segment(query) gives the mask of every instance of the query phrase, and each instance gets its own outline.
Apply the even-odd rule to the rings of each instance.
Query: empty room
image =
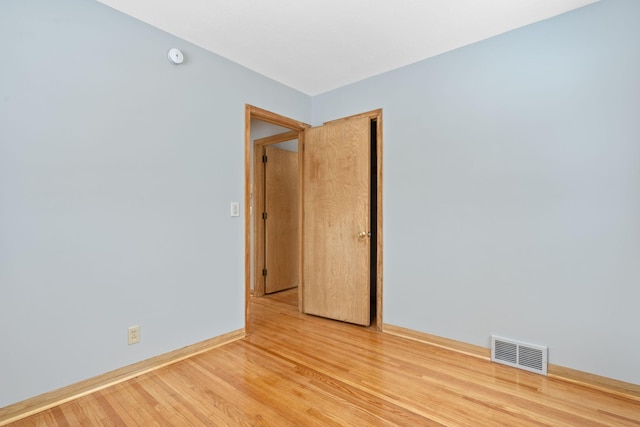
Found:
[[[572,0],[294,1],[4,0],[0,2],[0,37],[4,62],[0,68],[0,425],[452,425],[640,425],[640,11],[640,0]]]

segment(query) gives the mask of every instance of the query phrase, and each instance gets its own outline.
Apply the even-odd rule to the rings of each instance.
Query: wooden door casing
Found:
[[[264,263],[266,272],[265,283],[265,294],[273,293],[298,286],[298,244],[299,240],[298,231],[298,153],[270,146],[264,148],[266,157],[264,186],[265,191],[264,202],[266,215],[264,228],[265,232],[265,259]]]
[[[266,283],[266,277],[262,273],[266,267],[265,260],[265,252],[267,244],[265,240],[265,222],[262,218],[262,213],[266,211],[265,202],[265,163],[262,162],[266,147],[273,146],[283,142],[298,140],[301,132],[297,131],[290,131],[254,140],[253,161],[253,174],[252,201],[254,213],[252,214],[253,218],[253,277],[254,277],[252,294],[256,297],[260,297],[265,295]],[[298,169],[297,183],[297,187],[300,188],[300,172]],[[299,250],[295,261],[298,265]],[[299,221],[299,214],[295,220]],[[298,201],[298,210],[300,205]]]
[[[371,265],[371,270],[375,269],[375,276],[374,280],[375,292],[372,304],[374,327],[378,330],[382,330],[383,322],[383,197],[383,143],[382,108],[359,114],[370,118],[372,122],[372,128],[375,132],[375,147],[372,151],[375,155],[375,164],[370,172],[375,174],[376,183],[373,190],[376,194],[375,207],[376,217],[371,226],[376,238],[372,251],[375,251],[375,261]],[[245,110],[244,152],[245,178],[244,206],[250,206],[254,189],[254,182],[251,174],[254,142],[251,136],[251,123],[254,119],[277,125],[289,129],[298,136],[300,148],[299,153],[299,186],[303,193],[303,177],[304,165],[302,160],[305,132],[310,126],[302,122],[247,104]],[[251,281],[254,262],[250,261],[253,244],[252,233],[250,225],[252,217],[251,209],[245,209],[244,218],[245,240],[245,304],[245,332],[250,335],[253,329],[250,305],[251,296],[260,289],[261,280],[255,280],[256,288],[252,290]],[[304,261],[302,225],[299,229],[300,236],[298,309],[304,312],[304,280],[302,268]],[[299,220],[301,225],[303,217],[302,197],[300,197]]]

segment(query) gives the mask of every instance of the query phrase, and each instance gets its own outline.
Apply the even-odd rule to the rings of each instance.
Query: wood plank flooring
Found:
[[[248,338],[229,344],[18,421],[13,426],[137,426],[387,426],[391,425],[424,426],[436,425],[469,426],[640,426],[640,400],[615,395],[491,363],[480,359],[360,327],[300,314],[295,306],[297,301],[296,290],[252,300],[251,307],[253,330]]]

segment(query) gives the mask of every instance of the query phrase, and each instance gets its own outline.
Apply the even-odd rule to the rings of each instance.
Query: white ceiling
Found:
[[[315,95],[466,45],[593,3],[598,0],[289,0],[97,0],[107,5],[309,95]]]

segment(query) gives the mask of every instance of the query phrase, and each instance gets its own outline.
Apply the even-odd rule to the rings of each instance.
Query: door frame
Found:
[[[265,278],[262,273],[265,254],[265,223],[259,213],[265,211],[265,206],[264,193],[266,183],[264,177],[265,165],[258,153],[259,149],[262,153],[265,147],[299,138],[299,131],[291,131],[282,133],[254,140],[253,145],[254,160],[253,163],[253,206],[254,216],[253,221],[254,239],[254,271],[253,296],[258,297],[264,296],[266,291]]]
[[[245,254],[244,258],[245,268],[245,334],[249,334],[251,329],[250,314],[251,282],[251,211],[250,213],[252,187],[251,176],[251,150],[252,146],[251,133],[251,119],[255,119],[259,120],[296,131],[299,145],[302,138],[304,129],[310,127],[310,125],[268,111],[245,103],[245,134],[244,138],[245,152],[244,160],[245,174],[244,218],[245,238]]]
[[[251,213],[249,207],[251,203],[251,152],[252,144],[250,131],[252,118],[290,129],[298,133],[299,161],[298,171],[300,191],[304,191],[302,181],[304,165],[302,161],[302,155],[304,148],[304,130],[312,126],[251,105],[245,104],[245,190],[244,205],[245,249],[245,334],[249,334],[251,329],[250,315],[251,281]],[[375,248],[377,256],[377,265],[370,268],[376,268],[376,313],[374,328],[381,331],[383,325],[382,310],[383,270],[383,211],[382,207],[383,167],[382,108],[349,117],[365,116],[376,120],[376,169],[377,197],[376,210],[377,222],[376,226],[377,236],[377,247]],[[300,245],[299,270],[299,286],[303,286],[302,257],[302,245]],[[300,240],[302,244],[302,221],[303,211],[301,194],[298,201],[301,205],[299,210],[300,220]],[[302,292],[299,288],[299,309],[303,309],[301,300]]]

